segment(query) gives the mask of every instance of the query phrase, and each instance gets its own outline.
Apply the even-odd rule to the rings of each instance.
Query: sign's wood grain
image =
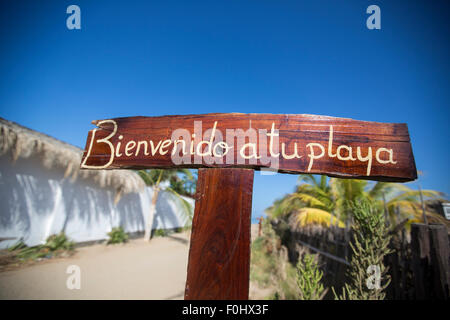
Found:
[[[134,168],[171,168],[175,167],[202,168],[249,168],[258,170],[268,168],[283,173],[303,173],[324,174],[335,177],[405,182],[417,179],[417,174],[408,131],[406,124],[380,123],[322,116],[297,115],[249,114],[232,113],[176,116],[119,118],[92,122],[99,127],[89,132],[81,168],[94,169]]]
[[[185,295],[186,300],[227,300],[248,299],[249,285],[250,255],[250,225],[253,179],[253,170],[245,169],[215,169],[199,169],[194,217],[191,238]]]

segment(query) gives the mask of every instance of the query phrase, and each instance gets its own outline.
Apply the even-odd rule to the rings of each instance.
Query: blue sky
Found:
[[[308,113],[383,122],[408,123],[417,167],[422,173],[418,181],[424,189],[431,188],[450,194],[449,157],[449,77],[450,1],[333,1],[277,1],[273,0],[183,1],[33,1],[19,0],[0,2],[0,116],[83,148],[92,120],[125,116],[231,112],[256,113]],[[276,198],[293,189],[297,179],[295,175],[262,176],[256,172],[253,205],[254,215],[258,215]],[[376,3],[381,9],[381,30],[367,30],[366,25],[366,7]],[[68,30],[66,26],[66,7],[76,3],[81,9],[81,30]]]

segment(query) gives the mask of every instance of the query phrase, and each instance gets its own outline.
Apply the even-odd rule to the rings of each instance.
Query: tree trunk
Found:
[[[156,205],[160,189],[159,187],[155,187],[154,190],[151,203],[149,214],[145,230],[144,240],[149,241],[151,237],[153,222],[156,211]]]

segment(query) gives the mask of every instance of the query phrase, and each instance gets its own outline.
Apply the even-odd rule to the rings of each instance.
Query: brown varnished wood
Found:
[[[117,118],[113,119],[117,124],[118,132],[109,140],[116,147],[120,136],[124,137],[120,140],[122,149],[128,141],[152,140],[155,144],[159,141],[172,138],[173,130],[183,128],[194,134],[194,121],[201,121],[203,133],[212,127],[217,120],[217,128],[225,135],[226,129],[241,129],[245,131],[250,127],[256,130],[262,129],[270,132],[272,122],[279,131],[279,145],[285,143],[288,154],[293,154],[295,142],[299,151],[300,159],[285,159],[279,156],[279,173],[305,173],[324,174],[337,177],[403,182],[417,179],[417,174],[408,131],[407,124],[370,122],[322,116],[300,115],[252,114],[227,113],[229,114],[214,114],[174,116]],[[357,161],[344,161],[326,156],[314,161],[311,171],[307,170],[309,161],[307,143],[320,143],[327,150],[330,128],[330,124],[334,127],[332,150],[334,154],[339,145],[346,145],[352,147],[354,157],[356,157],[356,148],[360,146],[362,155],[366,155],[370,146],[374,152],[379,148],[388,148],[393,150],[396,164],[382,164],[373,160],[370,176],[366,175],[367,162]],[[167,154],[144,155],[142,151],[137,155],[116,157],[106,169],[125,168],[175,168],[170,155],[172,146]],[[94,121],[99,127],[95,133],[95,138],[86,164],[92,166],[101,166],[106,164],[111,157],[109,145],[96,141],[111,134],[114,126],[110,123],[99,124],[100,121]],[[241,164],[236,160],[240,157],[238,147],[230,150],[235,160],[233,164],[220,164],[194,163],[193,156],[191,163],[178,165],[178,167],[200,168],[217,167],[249,168],[257,170],[271,166],[258,160],[253,164],[248,160]],[[83,158],[84,162],[90,145],[93,131],[90,130]],[[269,155],[269,147],[266,143],[261,145]]]
[[[196,197],[194,219],[193,219],[185,295],[185,299],[192,300],[204,299],[209,300],[223,300],[248,299],[250,258],[250,224],[253,180],[253,170],[247,169],[215,169],[199,169]]]

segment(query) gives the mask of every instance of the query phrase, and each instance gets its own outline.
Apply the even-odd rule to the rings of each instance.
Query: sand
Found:
[[[99,244],[78,248],[76,254],[69,258],[58,258],[49,260],[15,270],[0,272],[0,299],[183,299],[186,275],[189,245],[189,234],[184,233],[153,238],[149,244],[142,239],[132,240],[123,245],[111,245]],[[66,272],[69,265],[76,265],[80,267],[81,273],[81,289],[67,289],[66,283],[69,276]]]
[[[15,270],[0,272],[0,299],[165,299],[183,299],[185,286],[190,237],[190,233],[179,233],[164,237],[155,237],[149,243],[141,239],[130,240],[127,244],[113,245],[97,244],[79,248],[74,255],[69,258],[54,258]],[[69,276],[66,272],[69,265],[76,265],[80,267],[81,275],[81,289],[68,289],[66,283]],[[259,293],[258,287],[250,286],[251,298],[262,298],[266,293]],[[257,232],[257,226],[252,226],[252,233]]]

